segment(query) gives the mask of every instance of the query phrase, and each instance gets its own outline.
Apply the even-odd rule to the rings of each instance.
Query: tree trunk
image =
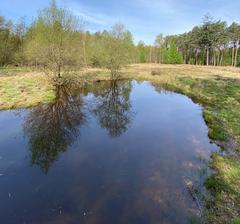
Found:
[[[152,47],[150,47],[150,51],[149,60],[151,64],[152,62]]]
[[[162,64],[162,52],[160,48],[159,57],[159,63]]]
[[[216,53],[214,49],[213,51],[213,63],[215,67],[216,65]]]
[[[234,66],[234,59],[235,47],[235,43],[232,49],[232,66]]]
[[[221,67],[222,65],[224,53],[224,49],[221,53],[220,62]]]
[[[206,65],[209,66],[209,47],[207,47],[206,58]]]
[[[196,50],[195,59],[195,65],[198,65],[198,59],[197,61],[198,57],[198,50]]]
[[[88,67],[87,66],[86,52],[86,38],[84,33],[83,46],[83,54],[84,62],[84,66]]]
[[[237,62],[238,50],[238,46],[236,46],[235,58],[234,62],[234,66],[237,67]]]
[[[61,78],[61,65],[58,65],[58,78]]]

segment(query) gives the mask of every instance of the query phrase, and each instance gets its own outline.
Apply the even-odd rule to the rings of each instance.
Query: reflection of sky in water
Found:
[[[0,113],[0,211],[0,223],[101,223],[106,224],[111,223],[188,223],[191,216],[195,215],[198,211],[196,204],[192,199],[186,187],[186,182],[201,185],[204,168],[211,152],[218,149],[214,144],[210,144],[207,134],[207,128],[202,117],[201,108],[186,97],[178,94],[167,92],[157,92],[149,83],[126,82],[118,84],[102,83],[86,87],[82,90],[72,89],[59,89],[56,102],[49,105],[44,105],[17,113],[8,111]]]

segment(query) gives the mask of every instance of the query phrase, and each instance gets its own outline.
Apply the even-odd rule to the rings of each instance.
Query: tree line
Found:
[[[139,58],[140,62],[150,62],[170,64],[182,64],[180,63],[199,65],[230,66],[240,66],[240,57],[239,53],[240,41],[240,25],[234,22],[228,27],[227,22],[219,20],[215,20],[208,15],[204,17],[202,24],[196,26],[189,32],[178,35],[171,35],[164,37],[161,33],[156,37],[154,46],[146,46],[142,41],[137,45],[140,53]]]
[[[2,66],[17,63],[21,64],[23,61],[23,40],[26,33],[26,29],[24,19],[20,19],[18,23],[17,24],[13,24],[10,20],[8,21],[2,16],[0,16],[0,66]]]
[[[212,65],[219,66],[223,65],[240,66],[239,45],[240,47],[240,25],[236,23],[232,23],[229,27],[225,21],[215,20],[209,16],[205,16],[202,24],[193,28],[190,32],[178,35],[170,35],[165,37],[161,34],[157,35],[154,45],[146,45],[142,40],[135,46],[132,34],[121,24],[115,24],[110,31],[105,31],[93,33],[85,31],[82,20],[76,16],[70,11],[57,5],[55,0],[51,0],[48,7],[40,11],[37,17],[30,25],[26,25],[25,19],[21,19],[15,25],[0,15],[0,66],[6,66],[10,65],[21,66],[34,66],[38,68],[42,68],[46,73],[58,78],[62,77],[65,73],[87,66],[108,68],[111,72],[112,78],[118,77],[120,68],[131,63],[150,63],[179,64]]]

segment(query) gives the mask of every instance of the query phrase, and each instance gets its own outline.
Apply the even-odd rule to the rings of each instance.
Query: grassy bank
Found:
[[[214,201],[210,202],[209,206],[210,210],[209,216],[209,220],[215,223],[240,223],[240,217],[239,219],[240,209],[240,188],[239,190],[240,182],[240,164],[237,160],[230,156],[223,157],[217,154],[212,154],[212,161],[209,166],[216,172],[206,180],[206,185],[212,192],[214,196]]]
[[[54,88],[42,74],[28,73],[27,74],[9,75],[3,74],[5,75],[0,76],[0,110],[31,107],[40,103],[47,103],[52,101],[55,97],[54,92]]]
[[[211,67],[184,65],[168,65],[143,64],[139,65],[132,65],[123,70],[123,78],[151,81],[156,88],[160,88],[164,85],[168,89],[182,93],[190,97],[197,103],[203,105],[204,111],[203,115],[209,128],[209,137],[226,150],[226,155],[221,155],[213,154],[210,166],[215,170],[214,174],[207,179],[206,186],[213,192],[214,198],[208,202],[209,210],[209,219],[211,223],[239,223],[240,205],[240,104],[240,69],[229,67]],[[54,89],[49,83],[43,74],[31,73],[21,74],[12,75],[12,72],[1,76],[1,69],[0,71],[0,109],[6,109],[32,106],[41,103],[49,102],[54,100]],[[91,69],[87,69],[74,76],[81,82],[89,82],[101,80],[106,80],[110,77],[106,70]]]

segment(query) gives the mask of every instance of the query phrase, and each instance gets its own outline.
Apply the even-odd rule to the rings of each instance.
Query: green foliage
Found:
[[[232,223],[233,224],[240,224],[240,218],[235,218]]]
[[[165,51],[165,63],[168,64],[181,64],[183,61],[182,55],[181,53],[177,51],[177,48],[175,44],[171,44],[169,49]]]
[[[55,77],[61,77],[63,73],[73,68],[73,67],[81,64],[80,58],[81,54],[79,47],[81,43],[77,31],[81,30],[80,29],[78,18],[74,16],[68,11],[64,9],[60,8],[56,5],[55,1],[52,1],[48,7],[41,11],[36,21],[32,25],[28,31],[26,38],[26,45],[25,52],[27,57],[30,62],[34,62],[39,66],[44,67],[44,70]]]
[[[49,6],[41,11],[33,23],[27,28],[23,18],[16,25],[0,16],[0,66],[13,65],[21,66],[28,65],[44,68],[44,71],[55,76],[60,76],[81,66],[89,65],[95,67],[104,67],[109,69],[114,77],[118,73],[120,69],[131,62],[150,63],[157,63],[178,64],[183,63],[201,65],[225,65],[240,66],[240,56],[239,52],[240,42],[240,25],[237,23],[232,23],[228,28],[225,21],[215,20],[209,16],[205,16],[202,24],[194,27],[191,31],[180,35],[170,35],[163,37],[162,33],[157,36],[153,45],[147,45],[140,41],[138,45],[134,46],[132,34],[121,24],[116,24],[111,31],[96,32],[92,34],[88,31],[83,31],[80,20],[69,11],[64,8],[58,7],[55,0],[51,0]]]
[[[5,17],[0,16],[0,66],[4,66],[10,64],[14,64],[15,62],[15,55],[18,51],[21,43],[20,42],[19,36],[15,32],[14,27],[11,21],[7,21],[3,18]]]
[[[111,73],[113,79],[118,78],[120,69],[125,66],[133,62],[135,50],[131,33],[125,29],[125,27],[121,24],[115,24],[110,32],[105,31],[101,33],[96,33],[94,37],[90,41],[90,48],[89,50],[91,55],[90,60],[92,65],[98,67],[103,67],[109,69]]]
[[[228,28],[226,21],[215,20],[209,16],[205,16],[202,24],[194,27],[191,31],[178,35],[169,35],[164,37],[160,33],[156,38],[154,46],[138,45],[138,62],[142,63],[147,62],[153,62],[177,64],[182,63],[200,65],[228,65],[239,66],[240,64],[239,50],[240,46],[240,24],[234,23]],[[179,54],[176,54],[176,51],[175,46]]]
[[[145,63],[147,60],[147,54],[144,42],[140,41],[137,46],[138,53],[139,57],[139,62],[141,63]]]

